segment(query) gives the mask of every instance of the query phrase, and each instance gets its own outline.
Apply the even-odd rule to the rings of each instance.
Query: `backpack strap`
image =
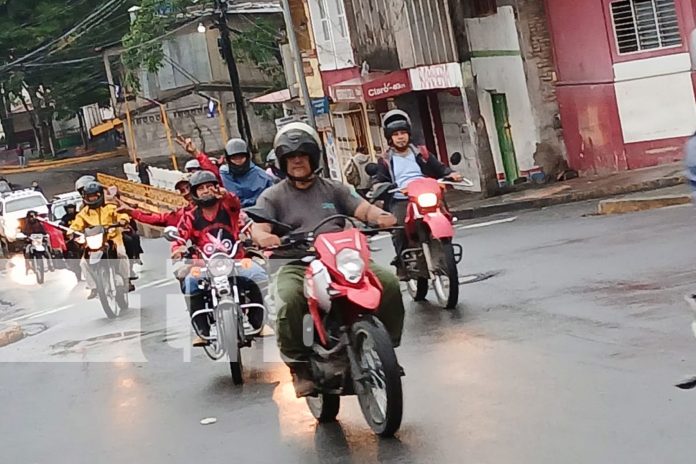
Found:
[[[420,145],[418,146],[420,155],[423,157],[424,161],[428,162],[430,155],[430,153],[428,149],[425,145]]]

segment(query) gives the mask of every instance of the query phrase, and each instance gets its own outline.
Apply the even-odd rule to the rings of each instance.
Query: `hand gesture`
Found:
[[[198,152],[198,150],[191,138],[185,138],[182,134],[177,134],[176,138],[176,142],[188,153],[194,157]]]

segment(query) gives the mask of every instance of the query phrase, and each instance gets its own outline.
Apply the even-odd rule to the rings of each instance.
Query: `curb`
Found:
[[[35,164],[30,164],[27,168],[11,167],[0,168],[0,174],[5,175],[20,174],[38,172],[43,172],[50,169],[75,165],[82,164],[95,161],[99,161],[114,157],[123,156],[125,155],[123,153],[116,151],[103,153],[87,156],[78,157],[61,160],[42,162]]]
[[[459,209],[453,208],[452,214],[460,220],[474,219],[504,213],[532,209],[539,209],[551,206],[576,202],[606,198],[618,195],[647,191],[676,186],[685,182],[685,178],[681,176],[656,179],[621,187],[615,186],[592,190],[555,195],[544,198],[526,199],[505,203],[472,207]]]
[[[673,195],[668,196],[645,198],[623,199],[613,199],[600,201],[598,208],[598,214],[603,215],[620,214],[644,211],[673,206],[688,204],[692,202],[692,195]]]
[[[0,348],[16,342],[24,338],[25,334],[21,327],[18,325],[14,325],[4,328],[0,328]]]

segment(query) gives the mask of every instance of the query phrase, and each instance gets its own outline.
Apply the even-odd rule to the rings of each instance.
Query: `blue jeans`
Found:
[[[255,262],[252,262],[252,266],[248,269],[244,268],[238,268],[237,270],[238,276],[248,279],[258,284],[264,283],[269,280],[265,269]],[[198,286],[201,277],[195,277],[190,274],[184,280],[182,285],[184,294],[189,295],[194,295],[200,293]]]

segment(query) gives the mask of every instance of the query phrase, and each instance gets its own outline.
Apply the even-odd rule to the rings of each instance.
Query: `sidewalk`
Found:
[[[605,176],[584,177],[485,199],[477,198],[477,195],[451,190],[447,195],[448,205],[458,219],[468,219],[527,209],[537,209],[549,206],[588,200],[605,198],[637,192],[653,190],[682,184],[685,180],[682,163],[673,163],[653,167],[616,173]]]
[[[22,174],[36,172],[42,172],[50,169],[76,165],[96,161],[98,161],[114,157],[119,157],[128,156],[127,149],[118,149],[118,150],[90,155],[68,158],[59,160],[45,161],[38,160],[30,162],[28,166],[24,168],[17,166],[10,166],[0,167],[0,175]]]

